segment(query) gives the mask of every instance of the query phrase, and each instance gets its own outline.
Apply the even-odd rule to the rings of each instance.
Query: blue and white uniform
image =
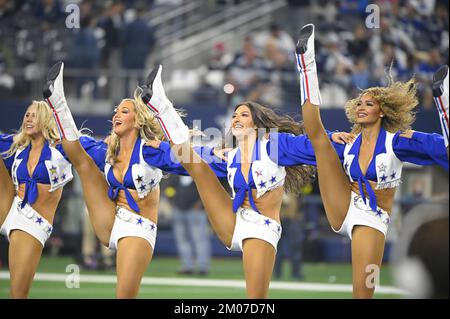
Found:
[[[44,246],[53,229],[51,224],[34,209],[32,207],[39,195],[38,190],[38,184],[50,185],[49,193],[61,188],[73,179],[72,170],[72,166],[66,157],[61,145],[54,147],[45,142],[40,157],[33,173],[30,174],[27,167],[28,158],[32,147],[31,144],[26,147],[18,149],[14,155],[8,158],[4,159],[5,165],[11,173],[12,179],[17,191],[20,184],[25,184],[25,191],[23,200],[16,195],[10,210],[3,224],[0,229],[0,233],[4,235],[8,238],[12,230],[19,229],[28,233],[34,237]],[[100,153],[96,150],[98,146],[94,139],[87,137],[82,137],[80,141],[84,149],[93,157],[95,161],[101,165],[101,159],[95,155]],[[13,136],[4,135],[0,135],[0,153],[7,151],[11,146],[13,142]]]
[[[247,182],[242,174],[241,163],[241,152],[239,148],[235,148],[227,154],[228,160],[224,161],[213,155],[213,149],[206,147],[194,147],[194,149],[211,168],[218,178],[226,177],[233,193],[233,210],[236,214],[236,223],[231,246],[226,248],[232,250],[242,250],[242,242],[248,238],[258,238],[271,244],[277,251],[277,245],[281,235],[282,227],[277,221],[261,214],[255,204],[252,191],[255,188],[257,199],[267,192],[284,185],[286,175],[285,166],[310,165],[315,165],[315,159],[313,147],[306,135],[297,136],[285,133],[271,133],[268,138],[257,139],[252,154],[252,161]],[[170,166],[172,173],[179,174],[188,174],[177,161],[173,162],[174,157],[170,155],[170,145],[162,141],[159,150],[166,155],[161,156],[166,166]],[[247,195],[252,208],[241,207]],[[333,143],[337,149],[343,145]]]
[[[131,210],[121,206],[116,206],[116,216],[109,243],[109,249],[117,250],[118,241],[122,238],[127,237],[139,237],[147,240],[154,250],[157,234],[157,225],[151,220],[140,215],[141,211],[138,205],[132,196],[129,190],[136,190],[139,198],[145,198],[147,194],[158,188],[163,175],[162,170],[172,173],[187,175],[181,165],[170,165],[174,162],[169,157],[174,155],[170,153],[170,145],[167,150],[163,148],[158,150],[145,144],[145,140],[138,138],[135,143],[131,156],[129,166],[123,178],[123,183],[119,182],[114,174],[112,166],[106,160],[106,155],[104,158],[105,163],[104,168],[105,177],[109,186],[108,193],[109,198],[114,201],[117,198],[119,191],[124,191],[128,205]],[[99,142],[104,144],[104,148],[108,148],[106,144]]]
[[[346,173],[351,183],[358,182],[359,195],[352,191],[350,204],[347,215],[340,229],[334,231],[352,238],[352,230],[355,225],[364,225],[377,229],[386,236],[390,219],[389,212],[379,207],[376,194],[377,190],[395,188],[401,183],[401,178],[403,163],[408,162],[420,165],[439,165],[448,171],[448,161],[443,136],[436,134],[428,134],[420,132],[414,132],[411,138],[400,136],[402,132],[391,133],[382,128],[377,139],[373,157],[367,169],[367,174],[363,174],[358,161],[362,139],[362,134],[358,135],[352,144],[348,144],[343,148],[338,148],[337,151]],[[375,182],[377,186],[373,190],[369,181]]]

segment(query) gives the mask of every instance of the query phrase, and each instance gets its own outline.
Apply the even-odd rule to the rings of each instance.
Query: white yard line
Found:
[[[196,279],[153,277],[144,277],[142,280],[142,285],[177,286],[202,287],[240,288],[245,289],[245,282],[241,280],[213,279],[204,279],[196,278]],[[352,293],[352,285],[344,284],[307,283],[284,282],[274,281],[270,285],[270,289],[275,290],[309,291],[324,292],[343,292]],[[80,275],[80,283],[116,284],[116,276],[108,275]],[[73,276],[73,274],[43,273],[36,273],[34,281],[59,282],[65,282],[69,276]],[[391,286],[376,287],[376,294],[390,294],[407,295],[407,292]],[[9,280],[9,272],[4,271],[0,271],[0,280]]]

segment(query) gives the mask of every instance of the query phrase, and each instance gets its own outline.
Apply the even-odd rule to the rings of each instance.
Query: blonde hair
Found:
[[[382,121],[382,127],[387,131],[393,133],[411,129],[411,126],[415,120],[415,114],[414,109],[418,104],[418,100],[416,96],[417,84],[414,78],[406,82],[395,81],[389,72],[387,75],[388,81],[387,87],[374,87],[363,90],[361,94],[356,98],[348,101],[345,106],[345,110],[348,120],[353,123],[352,132],[357,134],[362,131],[362,126],[356,123],[357,116],[356,112],[358,103],[362,96],[369,93],[379,104],[381,110],[384,114]]]
[[[37,123],[38,127],[46,141],[50,144],[53,144],[60,140],[60,137],[52,111],[48,105],[45,101],[37,101],[33,100],[29,107],[33,105],[37,105],[36,117],[37,115]],[[31,137],[27,135],[24,130],[25,122],[25,118],[18,132],[14,136],[13,143],[9,149],[3,153],[8,158],[14,155],[18,149],[27,147],[31,142]]]
[[[158,139],[162,140],[165,137],[158,122],[152,113],[148,109],[141,97],[141,91],[137,88],[134,93],[134,99],[126,98],[122,100],[122,102],[127,101],[131,102],[134,105],[136,114],[135,119],[135,126],[139,131],[139,135],[143,140],[148,141]],[[109,136],[107,137],[108,143],[106,158],[109,163],[113,165],[117,159],[118,152],[120,148],[120,139],[114,131],[112,130]]]

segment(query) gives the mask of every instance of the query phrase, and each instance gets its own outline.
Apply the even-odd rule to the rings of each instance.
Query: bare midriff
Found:
[[[284,192],[284,188],[281,186],[277,188],[267,192],[258,199],[256,193],[257,195],[256,189],[252,189],[252,193],[255,205],[261,214],[265,216],[280,222],[280,211]],[[247,194],[245,199],[241,207],[252,209],[249,199]]]
[[[31,207],[36,211],[43,217],[52,225],[55,216],[56,210],[60,201],[62,193],[62,187],[52,192],[49,192],[51,186],[47,184],[39,184],[38,182],[37,186],[38,192],[38,196],[36,202]],[[17,194],[22,201],[25,193],[25,184],[20,184],[18,189]]]
[[[376,196],[377,200],[377,206],[384,210],[385,211],[390,215],[392,210],[396,188],[376,189],[376,183],[372,181],[369,181],[370,184]],[[357,182],[353,182],[352,181],[351,186],[352,191],[356,193],[356,194],[360,194],[359,187]],[[364,193],[365,191],[366,198],[368,198],[368,195],[366,190],[365,185],[363,185]]]
[[[136,202],[140,210],[140,213],[135,212],[128,204],[124,191],[120,189],[118,196],[116,200],[116,205],[125,208],[130,211],[140,215],[148,219],[157,224],[158,218],[158,212],[160,193],[160,189],[158,185],[153,191],[149,192],[145,198],[140,199],[136,190],[128,189]]]

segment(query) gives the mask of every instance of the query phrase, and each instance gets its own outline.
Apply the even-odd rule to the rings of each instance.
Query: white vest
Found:
[[[256,186],[257,194],[257,198],[262,197],[265,193],[283,185],[285,180],[286,174],[285,168],[273,162],[269,157],[267,150],[267,144],[269,140],[265,138],[258,140],[260,149],[260,159],[253,162],[251,167],[253,180]],[[231,166],[238,150],[238,147],[228,153],[227,169],[228,175],[228,182],[232,190],[232,196],[235,197],[234,180],[237,170],[237,168]]]
[[[64,186],[73,179],[72,169],[72,164],[66,160],[63,156],[58,150],[53,147],[48,146],[51,152],[51,159],[44,161],[50,181],[50,187],[49,192],[52,192]],[[19,186],[17,175],[17,170],[23,160],[17,157],[23,152],[25,148],[20,148],[16,153],[14,162],[11,170],[13,182],[17,191]]]
[[[163,176],[163,172],[159,169],[149,165],[145,161],[143,157],[143,146],[145,145],[145,141],[141,140],[139,155],[139,162],[132,165],[132,176],[134,185],[140,199],[145,198],[149,192],[153,191],[159,184]],[[108,183],[109,184],[107,177],[109,170],[113,167],[107,162],[105,162],[104,173]],[[140,188],[142,185],[146,185],[145,189]]]
[[[396,188],[401,182],[401,177],[403,165],[403,162],[398,159],[393,150],[393,139],[395,134],[386,131],[385,147],[386,153],[375,154],[375,166],[377,178],[377,182],[376,189]],[[354,154],[349,154],[353,143],[351,144],[347,144],[344,151],[344,165],[347,164],[347,169],[344,168],[347,175],[351,182],[354,182],[350,170],[354,160],[359,161]]]

